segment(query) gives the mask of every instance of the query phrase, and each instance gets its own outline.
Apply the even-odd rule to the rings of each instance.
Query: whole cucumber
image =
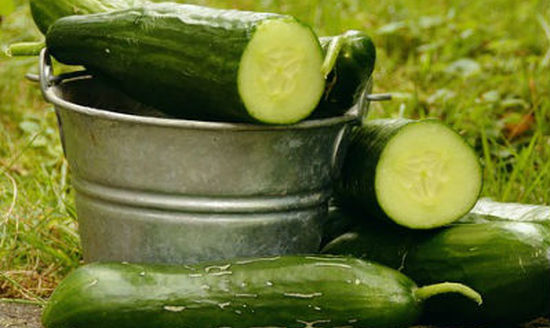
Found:
[[[340,35],[328,37],[321,37],[320,40],[324,50],[327,51],[332,41],[336,38],[342,38],[342,44],[335,64],[327,79],[326,89],[322,99],[314,114],[319,117],[328,117],[341,115],[359,102],[359,98],[368,86],[368,84],[374,70],[376,59],[376,50],[371,38],[365,32],[354,30],[350,30]]]
[[[127,328],[168,328],[191,327],[197,328],[224,327],[296,327],[408,327],[416,321],[421,314],[423,300],[441,293],[454,292],[462,293],[478,302],[482,301],[478,294],[464,285],[445,283],[418,288],[415,283],[404,275],[390,268],[352,258],[314,255],[246,259],[187,266],[142,265],[113,263],[107,264],[89,264],[76,270],[63,280],[51,297],[42,317],[43,327],[50,328]]]
[[[524,222],[530,222],[548,225],[550,225],[550,206],[529,204],[498,202],[488,198],[482,198],[477,203],[475,207],[465,216],[456,222],[469,223],[475,223],[499,221]]]
[[[461,282],[479,291],[485,300],[483,305],[473,307],[454,295],[442,295],[426,302],[425,322],[444,324],[459,324],[504,323],[512,325],[542,316],[550,313],[550,229],[544,225],[528,222],[497,221],[472,223],[461,222],[432,231],[415,231],[388,224],[364,219],[361,215],[353,214],[337,209],[331,209],[330,219],[355,226],[329,243],[324,248],[323,253],[350,255],[374,261],[398,269],[419,283],[428,284],[442,279]],[[333,222],[329,227],[338,227]]]

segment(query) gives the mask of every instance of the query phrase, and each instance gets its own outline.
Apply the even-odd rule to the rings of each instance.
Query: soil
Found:
[[[40,321],[41,308],[37,306],[30,305],[10,304],[6,304],[0,303],[0,328],[41,328]]]

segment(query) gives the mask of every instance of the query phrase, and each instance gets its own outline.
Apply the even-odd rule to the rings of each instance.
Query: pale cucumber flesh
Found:
[[[482,179],[479,161],[475,153],[458,134],[444,125],[435,121],[422,121],[406,125],[388,142],[381,155],[376,170],[375,186],[377,201],[385,213],[398,224],[412,228],[425,229],[441,226],[452,222],[468,212],[475,205],[481,189]]]
[[[238,85],[239,93],[249,114],[256,119],[265,123],[286,124],[297,122],[307,117],[316,107],[324,91],[325,80],[321,70],[323,62],[323,54],[315,34],[307,27],[292,19],[271,19],[263,22],[258,26],[241,59],[238,77]]]

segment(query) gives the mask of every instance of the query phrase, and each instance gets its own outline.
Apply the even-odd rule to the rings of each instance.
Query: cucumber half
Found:
[[[322,71],[324,56],[319,40],[311,29],[291,16],[266,13],[216,9],[193,5],[170,3],[148,3],[142,7],[96,14],[64,17],[52,24],[46,37],[46,44],[51,54],[60,62],[70,65],[81,65],[98,75],[108,78],[120,89],[141,102],[178,118],[215,121],[278,124],[292,124],[304,119],[314,111],[324,92],[325,79]]]
[[[478,158],[474,151],[456,132],[437,120],[428,120],[416,121],[399,119],[393,120],[372,120],[356,131],[344,167],[342,188],[346,198],[356,206],[365,208],[369,212],[386,217],[400,225],[417,229],[427,229],[442,226],[455,221],[464,215],[475,205],[482,187],[482,172]]]

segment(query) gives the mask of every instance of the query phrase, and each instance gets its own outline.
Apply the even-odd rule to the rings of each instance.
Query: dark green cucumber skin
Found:
[[[336,181],[334,198],[336,203],[344,207],[353,209],[385,220],[389,220],[383,210],[378,203],[375,188],[375,173],[381,155],[386,145],[401,129],[409,124],[414,124],[416,121],[404,119],[379,119],[364,122],[363,126],[355,128],[352,132],[349,145],[344,160],[339,179]]]
[[[342,235],[353,230],[356,226],[360,224],[358,216],[349,215],[343,210],[333,204],[329,204],[329,208],[327,216],[322,226],[322,236],[321,249],[330,242]]]
[[[379,265],[352,258],[313,255],[309,256],[290,256],[261,259],[240,260],[188,266],[174,266],[119,264],[88,264],[76,270],[63,280],[53,294],[43,314],[42,321],[45,328],[74,328],[95,327],[139,328],[218,327],[304,327],[306,322],[320,321],[315,327],[408,327],[420,316],[422,304],[414,297],[415,283],[399,272]],[[170,312],[165,306],[172,307]]]
[[[272,19],[282,19],[295,20],[291,17],[275,14],[216,9],[199,6],[171,3],[150,3],[142,7],[100,14],[66,17],[59,20],[50,27],[46,40],[49,51],[60,62],[71,65],[82,65],[115,81],[126,93],[143,102],[163,110],[176,117],[192,119],[208,119],[220,121],[257,122],[246,109],[239,94],[237,83],[240,60],[259,23]]]
[[[338,209],[333,209],[330,218],[336,220],[338,216],[345,222],[356,222],[355,227],[331,242],[323,248],[323,253],[349,255],[370,260],[398,269],[420,284],[428,284],[441,281],[456,281],[467,285],[478,291],[483,296],[483,305],[474,307],[459,295],[439,295],[427,300],[424,315],[422,320],[427,323],[444,324],[517,324],[550,313],[550,229],[544,225],[528,222],[495,221],[487,222],[481,220],[476,223],[459,222],[450,226],[432,231],[413,231],[380,222],[364,219]]]
[[[326,90],[320,103],[314,114],[319,117],[328,117],[341,115],[355,105],[359,100],[358,98],[366,87],[371,77],[375,67],[376,57],[376,49],[372,40],[366,33],[354,30],[350,30],[339,36],[325,37],[320,38],[321,44],[326,52],[331,41],[336,37],[343,37],[343,45],[338,56],[335,66],[327,78],[327,83]]]
[[[39,30],[45,35],[52,24],[60,18],[73,15],[82,15],[125,9],[133,7],[141,3],[139,0],[31,0],[29,1],[32,16],[35,23]]]
[[[484,304],[479,307],[473,307],[464,300],[453,295],[437,296],[427,301],[425,314],[423,320],[427,322],[444,323],[490,323],[511,324],[524,322],[550,313],[550,248],[547,243],[550,239],[548,229],[538,224],[505,222],[493,222],[493,223],[457,226],[443,231],[422,243],[417,249],[410,252],[406,261],[404,272],[424,283],[442,278],[462,282],[477,289],[484,296]]]
[[[323,233],[322,253],[331,254],[344,254],[366,259],[372,260],[395,269],[401,269],[404,257],[414,245],[431,236],[434,232],[423,230],[413,230],[390,223],[386,221],[381,221],[374,219],[365,219],[364,215],[354,213],[353,211],[347,210],[337,207],[330,207],[327,219],[324,224]]]
[[[526,204],[497,202],[487,198],[482,198],[477,203],[470,213],[459,220],[462,223],[475,223],[501,221],[524,222],[532,222],[541,224],[550,225],[550,206]]]

